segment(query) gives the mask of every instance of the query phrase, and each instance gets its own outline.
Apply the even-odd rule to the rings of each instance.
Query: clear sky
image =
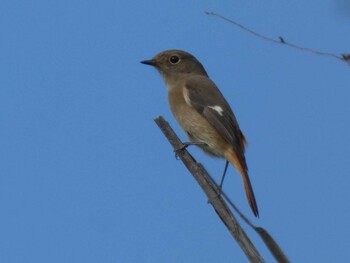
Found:
[[[196,182],[174,155],[170,146],[153,121],[154,116],[163,115],[185,141],[184,135],[172,116],[167,104],[167,96],[163,81],[155,70],[139,63],[166,49],[182,49],[192,53],[200,60],[232,106],[249,143],[246,156],[261,218],[254,219],[245,198],[240,178],[233,169],[229,168],[224,190],[253,222],[267,229],[279,243],[292,262],[347,262],[349,253],[350,236],[350,67],[336,59],[318,56],[263,41],[219,19],[205,15],[203,11],[214,11],[240,22],[263,34],[273,37],[281,35],[288,41],[309,47],[341,54],[350,51],[350,5],[346,0],[250,1],[149,1],[75,0],[47,1],[1,0],[0,8],[0,263],[33,262],[153,262],[247,262],[246,258],[217,216]],[[225,161],[210,158],[192,146],[190,151],[208,170],[215,179],[219,181]],[[267,262],[274,261],[257,235],[243,225]]]

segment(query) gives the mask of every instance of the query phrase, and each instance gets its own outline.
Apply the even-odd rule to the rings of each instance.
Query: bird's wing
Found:
[[[224,152],[224,157],[234,165],[242,177],[247,198],[250,206],[255,216],[259,215],[258,209],[253,191],[248,174],[248,169],[245,158],[244,153],[245,138],[240,129],[237,121],[229,105],[214,83],[208,78],[204,76],[195,76],[187,79],[183,90],[186,103],[192,107],[206,119],[218,132],[226,141],[232,145],[232,148]]]
[[[197,76],[188,79],[185,84],[184,95],[187,104],[191,106],[207,120],[219,133],[223,138],[233,146],[235,152],[239,155],[244,155],[244,149],[245,139],[240,129],[237,121],[229,105],[215,84],[208,78],[204,76]]]

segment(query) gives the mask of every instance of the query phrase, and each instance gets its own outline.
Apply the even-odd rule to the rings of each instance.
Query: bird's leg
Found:
[[[182,146],[180,148],[174,149],[175,154],[175,158],[178,159],[178,155],[177,152],[180,151],[185,150],[188,146],[195,145],[199,146],[202,145],[207,145],[206,143],[200,142],[182,142]]]
[[[219,196],[221,195],[222,188],[225,177],[227,170],[229,162],[229,161],[226,160],[226,162],[223,174],[218,188]]]
[[[186,149],[188,146],[195,145],[199,146],[202,145],[207,145],[206,143],[200,142],[183,142],[182,144],[184,145],[180,148],[175,150],[175,151],[182,150]]]

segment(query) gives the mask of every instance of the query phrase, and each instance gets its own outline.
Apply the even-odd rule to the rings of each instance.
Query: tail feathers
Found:
[[[249,204],[251,208],[251,209],[256,217],[259,217],[259,213],[256,201],[252,187],[250,180],[247,173],[244,176],[242,175],[244,186],[245,191],[247,199],[248,199]]]
[[[236,154],[231,150],[225,152],[225,157],[238,171],[242,178],[245,191],[248,202],[250,207],[252,211],[256,217],[259,217],[258,207],[256,201],[251,183],[248,174],[245,162],[242,159],[238,158]]]

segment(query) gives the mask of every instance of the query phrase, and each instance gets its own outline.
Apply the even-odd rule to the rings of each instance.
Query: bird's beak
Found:
[[[142,64],[151,65],[152,66],[156,66],[156,64],[155,60],[151,59],[152,60],[145,60],[141,61]]]

